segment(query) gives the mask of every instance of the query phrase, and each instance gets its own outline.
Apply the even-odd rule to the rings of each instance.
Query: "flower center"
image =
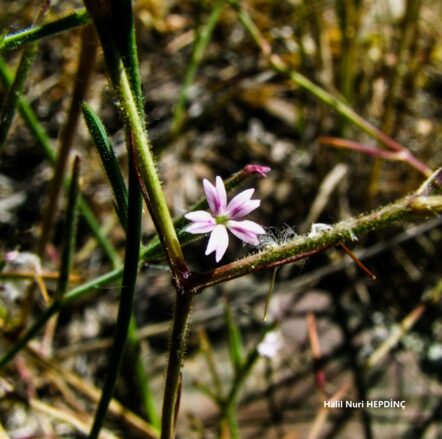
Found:
[[[220,215],[215,218],[216,224],[225,225],[228,223],[229,219],[230,219],[228,215]]]

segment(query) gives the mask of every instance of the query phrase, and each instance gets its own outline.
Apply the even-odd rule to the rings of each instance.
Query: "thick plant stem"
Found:
[[[108,372],[106,376],[100,401],[95,415],[94,422],[89,435],[89,439],[93,439],[97,438],[102,427],[109,403],[112,398],[116,380],[121,366],[123,354],[125,348],[129,326],[132,314],[132,306],[138,269],[138,262],[140,249],[141,233],[141,213],[142,209],[141,198],[135,173],[131,162],[129,178],[128,227],[123,277],[120,296],[120,303],[113,346],[109,362]]]
[[[166,379],[162,413],[162,422],[161,439],[173,439],[175,436],[175,418],[177,410],[179,388],[180,384],[180,375],[186,344],[187,329],[191,308],[193,298],[193,294],[186,292],[181,293],[179,291],[176,296],[172,331],[169,349],[169,355]]]
[[[183,254],[169,210],[167,206],[153,159],[149,142],[144,126],[137,109],[136,102],[133,96],[127,76],[124,70],[121,73],[121,81],[119,85],[119,94],[121,98],[128,124],[132,130],[134,151],[137,171],[139,175],[144,197],[151,211],[161,239],[173,273],[179,276],[175,279],[180,283],[180,275],[186,273],[187,269]]]
[[[93,0],[84,0],[89,12],[93,19],[103,48],[110,77],[116,95],[120,102],[121,114],[133,138],[131,145],[133,149],[134,161],[143,195],[161,240],[178,289],[188,271],[181,248],[165,198],[152,154],[150,141],[145,125],[138,66],[136,54],[132,12],[130,2],[126,1],[120,3],[107,1],[101,3]],[[117,33],[113,29],[114,21],[119,18],[121,23]]]
[[[414,216],[425,215],[440,215],[442,211],[442,195],[421,196],[416,193],[363,216],[342,221],[334,225],[331,230],[314,235],[304,235],[297,237],[285,244],[254,254],[242,259],[201,274],[192,276],[187,284],[187,288],[198,292],[207,287],[241,276],[246,273],[275,267],[311,256],[334,245],[356,240],[358,235],[374,231],[406,221]]]
[[[238,421],[236,415],[236,400],[234,400],[231,405],[228,406],[226,410],[225,415],[226,423],[227,423],[231,439],[239,439],[240,437],[239,432]]]

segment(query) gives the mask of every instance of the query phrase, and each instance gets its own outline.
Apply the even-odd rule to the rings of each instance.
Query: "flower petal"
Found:
[[[259,242],[257,235],[266,234],[265,230],[258,224],[250,220],[238,221],[230,220],[227,226],[229,230],[237,237],[243,241],[256,246]]]
[[[188,233],[196,234],[205,233],[211,232],[214,228],[216,224],[215,220],[208,212],[199,210],[201,211],[195,211],[185,214],[185,218],[194,222],[191,224],[185,229]]]
[[[220,203],[220,207],[219,214],[223,214],[226,208],[227,201],[227,197],[226,190],[224,184],[224,183],[221,177],[217,176],[216,179],[216,189],[218,197]]]
[[[215,225],[215,221],[213,217],[208,212],[200,210],[196,211],[193,211],[186,214],[183,216],[187,219],[194,222],[211,222]]]
[[[214,222],[213,224],[208,222],[196,222],[186,227],[185,231],[192,234],[199,234],[211,232],[214,228],[215,226]]]
[[[255,164],[250,164],[245,166],[244,171],[249,174],[257,173],[258,174],[262,177],[266,177],[269,172],[271,171],[271,167]]]
[[[255,189],[249,189],[240,193],[233,198],[229,203],[226,209],[226,213],[230,216],[231,219],[237,219],[242,217],[246,215],[257,208],[260,204],[260,200],[252,200],[250,199]]]
[[[225,253],[228,246],[228,242],[229,240],[227,230],[225,226],[220,224],[215,226],[210,236],[207,248],[205,254],[208,255],[215,251],[216,253],[215,257],[217,262],[219,262]]]
[[[223,181],[218,175],[216,178],[216,187],[212,184],[206,179],[203,180],[204,189],[209,206],[211,210],[216,216],[222,214],[225,209],[227,201],[227,197]]]

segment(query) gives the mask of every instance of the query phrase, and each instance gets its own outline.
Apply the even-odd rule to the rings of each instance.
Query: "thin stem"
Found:
[[[405,223],[419,216],[425,217],[442,213],[442,195],[436,195],[413,195],[381,208],[369,214],[337,223],[332,229],[315,237],[301,236],[289,243],[256,254],[199,275],[193,275],[188,279],[187,289],[199,292],[208,287],[259,270],[290,263],[316,253],[337,243],[352,242],[355,236],[386,228],[398,223]],[[120,267],[94,279],[67,292],[62,302],[51,305],[41,316],[0,360],[0,369],[6,365],[38,332],[50,317],[64,307],[98,289],[120,279],[124,270]],[[141,256],[148,258],[148,252]]]
[[[10,350],[5,353],[0,359],[0,370],[8,364],[23,347],[25,347],[29,341],[37,335],[49,319],[63,308],[78,300],[94,291],[98,290],[102,287],[110,284],[120,279],[123,273],[123,267],[120,267],[73,289],[65,294],[63,300],[53,302],[43,313],[26,331],[18,340],[15,340],[13,345]]]
[[[188,322],[191,310],[193,295],[184,293],[177,293],[175,305],[172,332],[170,342],[168,363],[162,413],[162,422],[161,439],[170,439],[174,438],[175,424],[174,426],[180,380],[180,375],[184,354]]]
[[[318,139],[321,144],[329,145],[338,148],[348,149],[374,157],[386,160],[397,161],[403,162],[407,164],[423,174],[424,176],[428,177],[430,172],[427,166],[413,155],[410,151],[405,149],[401,151],[390,151],[373,146],[345,139],[325,136],[322,136]]]
[[[359,268],[369,277],[373,280],[376,280],[376,275],[371,272],[356,256],[345,244],[341,243],[340,246],[350,257]]]
[[[31,27],[27,29],[0,38],[0,52],[8,50],[16,49],[22,45],[30,42],[39,40],[76,27],[84,25],[90,22],[90,18],[85,8],[83,8],[73,11],[62,17],[41,25]]]
[[[60,136],[54,175],[51,182],[47,205],[44,210],[42,227],[40,236],[37,245],[37,255],[43,260],[47,244],[50,239],[54,220],[57,211],[57,207],[65,176],[65,172],[71,148],[74,140],[80,112],[80,103],[85,97],[93,70],[96,51],[97,46],[95,36],[91,27],[86,27],[81,34],[81,49],[75,83],[66,122],[61,131]],[[32,305],[35,289],[32,284],[28,291],[22,309],[22,323],[26,322]]]
[[[35,59],[39,46],[37,42],[34,42],[24,49],[16,73],[14,81],[10,88],[9,92],[4,100],[0,116],[0,151],[5,144],[9,130],[12,124],[19,101],[20,97],[23,93],[26,80],[29,72]],[[43,1],[40,6],[35,19],[34,23],[39,21],[47,10],[49,3],[45,1]]]
[[[397,61],[390,75],[386,75],[390,78],[387,90],[387,95],[384,101],[384,109],[382,117],[382,130],[389,135],[394,135],[397,127],[398,109],[398,103],[405,98],[403,87],[404,79],[407,73],[410,73],[408,62],[410,55],[410,46],[414,44],[413,40],[415,36],[419,20],[419,16],[421,0],[406,0],[405,13],[398,40],[399,47],[396,54]],[[368,188],[368,194],[372,199],[378,193],[380,183],[382,168],[382,164],[379,160],[375,160],[372,166],[370,181]]]
[[[102,392],[99,404],[95,415],[94,422],[89,435],[89,439],[94,439],[98,437],[101,428],[113,393],[117,377],[121,366],[123,354],[125,348],[128,331],[132,313],[132,306],[138,269],[138,262],[140,250],[141,232],[141,214],[142,208],[140,195],[136,176],[133,167],[133,162],[130,166],[129,181],[128,218],[127,222],[128,226],[123,277],[120,296],[120,302],[115,333],[113,346],[109,361],[109,365]]]
[[[6,366],[15,356],[19,352],[27,345],[27,343],[39,333],[41,329],[52,316],[59,312],[62,307],[62,301],[56,300],[48,307],[45,311],[26,331],[18,340],[15,340],[13,345],[10,350],[6,352],[0,360],[0,369]]]
[[[285,244],[271,248],[199,275],[192,276],[186,287],[198,292],[208,287],[243,275],[247,273],[270,268],[293,262],[318,253],[333,245],[352,241],[360,234],[379,230],[399,222],[404,222],[418,215],[425,214],[435,215],[442,211],[442,196],[434,195],[430,197],[411,195],[388,205],[364,216],[349,219],[339,222],[329,231],[325,231],[315,236],[302,235]]]
[[[40,257],[44,256],[46,246],[50,236],[54,219],[57,209],[58,201],[62,188],[65,171],[72,146],[74,141],[80,115],[80,104],[85,98],[94,67],[95,58],[97,50],[97,44],[95,32],[91,26],[86,26],[81,33],[81,48],[75,82],[66,122],[61,131],[54,175],[51,184],[48,203],[45,213],[43,223],[42,230],[37,248],[37,253]]]

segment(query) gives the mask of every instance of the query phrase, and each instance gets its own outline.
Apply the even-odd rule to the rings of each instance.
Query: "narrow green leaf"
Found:
[[[71,179],[68,197],[68,203],[66,215],[66,220],[64,229],[63,246],[60,269],[60,273],[55,296],[55,300],[60,300],[66,291],[68,285],[75,247],[77,227],[78,217],[78,204],[80,192],[80,185],[79,181],[80,177],[80,158],[76,156],[73,163]]]
[[[237,372],[241,369],[244,360],[243,355],[244,349],[241,334],[239,329],[237,325],[234,320],[231,308],[228,302],[225,300],[224,309],[224,313],[225,321],[228,332],[228,341],[229,353],[233,368],[234,371]]]
[[[128,198],[126,185],[120,169],[118,161],[116,157],[104,125],[99,117],[86,102],[82,106],[83,115],[88,128],[99,153],[103,166],[113,190],[116,202],[115,205],[120,222],[125,230],[128,222],[127,221]]]
[[[273,295],[274,287],[276,279],[277,272],[279,267],[275,267],[272,273],[272,277],[268,293],[267,293],[264,310],[263,320],[266,321],[267,319],[267,314],[270,301]]]
[[[83,8],[73,11],[62,17],[43,24],[31,27],[15,33],[3,36],[0,40],[0,51],[16,49],[22,45],[30,42],[39,40],[66,30],[86,24],[90,22],[90,18],[85,8]]]
[[[138,266],[140,250],[141,232],[141,221],[142,201],[138,185],[137,177],[132,163],[129,164],[129,185],[127,231],[123,276],[120,293],[120,299],[116,326],[113,344],[106,375],[99,403],[95,414],[93,423],[88,438],[95,439],[99,436],[114,390],[117,378],[121,367],[123,354],[126,346],[128,333],[133,309],[133,301],[138,270]]]
[[[4,146],[16,112],[16,109],[19,103],[20,97],[23,93],[27,77],[35,58],[38,47],[37,43],[33,43],[27,47],[24,50],[19,63],[14,80],[3,103],[0,114],[0,150],[2,150]]]
[[[219,375],[213,351],[212,346],[205,330],[202,327],[198,333],[199,337],[199,344],[200,350],[203,354],[207,365],[208,371],[211,377],[213,386],[214,392],[218,399],[222,398],[224,393],[223,389],[220,375]]]

